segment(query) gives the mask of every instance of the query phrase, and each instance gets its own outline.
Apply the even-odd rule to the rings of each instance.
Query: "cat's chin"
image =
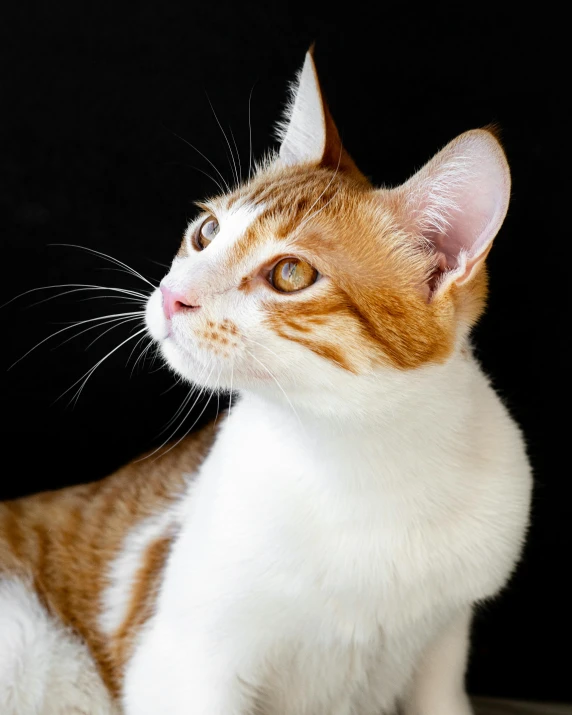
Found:
[[[202,386],[207,386],[204,379],[207,374],[205,367],[192,355],[178,345],[174,337],[168,336],[159,341],[160,345],[160,349],[164,360],[173,371],[186,380]]]

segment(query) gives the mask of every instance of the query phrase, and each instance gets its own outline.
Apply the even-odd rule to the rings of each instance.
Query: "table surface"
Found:
[[[474,702],[476,715],[572,715],[572,705],[558,704],[528,703],[524,702],[479,698],[475,698]]]

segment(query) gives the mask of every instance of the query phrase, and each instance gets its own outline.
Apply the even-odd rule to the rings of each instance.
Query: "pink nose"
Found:
[[[190,302],[189,297],[176,291],[172,291],[164,285],[160,285],[160,289],[163,297],[163,310],[166,318],[170,320],[175,313],[185,310],[197,310],[201,306]]]

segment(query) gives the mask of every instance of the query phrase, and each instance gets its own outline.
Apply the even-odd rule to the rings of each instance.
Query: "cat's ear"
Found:
[[[434,254],[435,270],[426,288],[429,297],[444,291],[453,284],[461,285],[471,280],[483,264],[506,214],[510,196],[510,172],[503,149],[493,134],[487,130],[472,130],[461,135],[450,143],[403,185],[394,190],[401,219],[420,237]]]
[[[321,90],[314,60],[312,47],[306,55],[304,64],[292,88],[291,97],[286,110],[284,119],[278,124],[277,131],[281,144],[279,153],[280,159],[286,166],[304,163],[311,163],[343,171],[349,171],[361,175],[354,163],[342,146],[338,131],[333,121]]]

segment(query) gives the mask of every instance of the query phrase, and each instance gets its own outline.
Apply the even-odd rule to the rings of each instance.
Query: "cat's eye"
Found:
[[[270,272],[270,282],[275,289],[281,292],[295,292],[306,288],[315,283],[318,277],[318,272],[308,263],[304,260],[292,257],[281,259]]]
[[[213,217],[211,216],[204,220],[195,235],[195,243],[198,250],[204,250],[211,242],[215,238],[219,231],[219,222]]]

